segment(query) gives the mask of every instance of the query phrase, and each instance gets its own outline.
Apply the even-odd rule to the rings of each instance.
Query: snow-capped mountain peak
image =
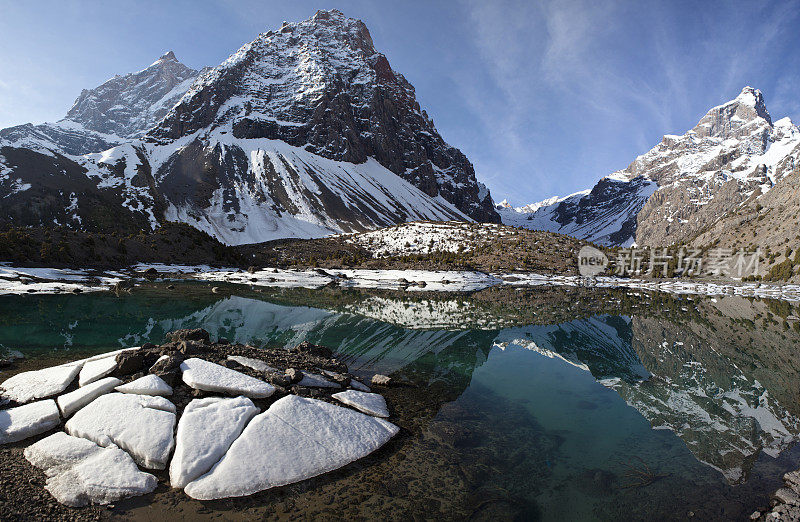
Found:
[[[240,49],[221,64],[201,75],[192,87],[149,135],[159,140],[174,140],[196,133],[202,137],[215,128],[225,129],[239,139],[276,139],[332,160],[361,164],[372,158],[431,197],[440,197],[474,220],[495,222],[499,220],[488,194],[478,184],[471,164],[461,152],[446,143],[416,99],[414,87],[390,66],[387,57],[376,51],[368,30],[362,22],[333,10],[318,12],[309,20],[284,24],[279,30],[263,33]]]
[[[182,221],[206,231],[229,244],[249,243],[289,237],[318,237],[334,233],[363,231],[413,220],[499,221],[488,190],[477,182],[472,165],[462,153],[445,142],[417,102],[413,86],[376,50],[365,24],[335,11],[318,11],[312,18],[263,33],[217,66],[198,73],[181,64],[170,51],[144,70],[112,78],[94,90],[84,90],[64,120],[47,128],[82,129],[83,135],[108,136],[105,147],[86,150],[86,140],[68,150],[57,140],[39,136],[29,141],[43,157],[30,157],[18,148],[34,149],[19,139],[0,142],[0,170],[7,164],[8,187],[0,186],[0,198],[8,191],[15,199],[5,220],[35,225],[56,221],[99,227],[88,213],[78,214],[80,220],[63,215],[64,186],[112,194],[137,226],[156,226],[165,221]],[[47,195],[55,191],[52,208],[42,210],[27,204],[44,175],[58,171],[70,179],[40,189]],[[82,194],[75,190],[76,206],[81,208]],[[18,187],[34,187],[30,193]]]
[[[518,211],[501,213],[505,223],[565,233],[604,244],[627,245],[634,242],[640,245],[664,246],[685,240],[706,227],[721,215],[736,208],[750,197],[758,197],[769,190],[800,162],[800,131],[787,117],[773,123],[760,90],[747,86],[734,99],[710,109],[693,128],[682,135],[665,135],[661,142],[649,151],[639,156],[626,168],[601,179],[591,191]]]
[[[197,76],[199,72],[179,62],[172,51],[168,51],[148,67],[137,72],[113,77],[96,88],[89,90],[83,90],[66,115],[66,119],[82,124],[88,130],[125,137],[139,136],[155,125],[184,94]]]

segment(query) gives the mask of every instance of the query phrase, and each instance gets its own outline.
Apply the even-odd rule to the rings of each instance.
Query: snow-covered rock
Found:
[[[69,435],[59,431],[33,444],[24,450],[24,456],[31,464],[40,469],[48,476],[52,476],[68,469],[90,456],[100,452],[102,448],[90,440]]]
[[[187,484],[205,473],[219,461],[248,423],[259,411],[249,398],[244,397],[228,398],[213,397],[192,400],[186,407],[178,423],[175,452],[169,467],[170,483],[174,488],[182,488]]]
[[[242,395],[253,398],[265,398],[270,396],[275,392],[275,387],[265,382],[229,368],[197,358],[191,358],[186,360],[181,364],[182,376],[183,381],[191,387],[200,390],[223,393],[233,395]]]
[[[112,356],[109,356],[94,360],[84,363],[79,375],[79,386],[83,387],[104,377],[113,372],[117,365],[116,362],[116,358]]]
[[[112,377],[106,377],[88,384],[69,393],[62,395],[57,398],[57,403],[63,417],[67,418],[91,402],[98,397],[109,392],[122,383],[119,379]]]
[[[131,457],[126,453],[115,446],[104,448],[86,439],[75,437],[59,432],[36,443],[25,450],[24,455],[29,462],[43,471],[48,476],[45,487],[60,503],[70,506],[77,507],[89,504],[106,504],[132,496],[142,495],[153,491],[157,485],[157,479],[152,475],[140,471]]]
[[[159,396],[167,396],[172,395],[173,390],[160,376],[149,374],[128,383],[117,386],[115,390],[122,393]]]
[[[253,369],[257,371],[265,372],[270,371],[276,371],[276,369],[270,366],[264,361],[257,359],[241,356],[228,356],[227,359],[238,363],[246,367]]]
[[[301,386],[325,388],[341,388],[341,385],[328,380],[321,375],[303,371],[303,377],[297,384]]]
[[[48,399],[0,411],[0,444],[16,442],[35,435],[43,433],[57,426],[60,422],[59,410],[54,400]]]
[[[2,396],[20,403],[25,403],[35,399],[49,397],[60,393],[69,386],[81,369],[81,363],[70,363],[54,367],[20,373],[4,381],[0,386],[2,390]]]
[[[332,397],[343,403],[367,414],[379,417],[389,417],[389,412],[384,397],[376,393],[369,393],[352,390],[347,390],[332,395]]]
[[[399,431],[398,427],[384,420],[321,401],[290,395],[277,401],[266,411],[253,419],[223,457],[209,472],[186,486],[184,491],[192,498],[207,500],[248,495],[270,488],[297,482],[336,469],[365,456],[379,448]]]
[[[173,431],[175,423],[175,405],[161,397],[116,393],[111,393],[100,397],[79,411],[66,423],[65,428],[70,435],[86,438],[106,447],[113,443],[129,453],[139,465],[152,469],[164,469],[174,444]]]

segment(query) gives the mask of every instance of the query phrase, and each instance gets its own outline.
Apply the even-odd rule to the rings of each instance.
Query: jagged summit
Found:
[[[142,134],[162,119],[167,112],[184,93],[198,75],[198,71],[190,68],[178,61],[173,52],[169,51],[148,67],[138,72],[114,77],[94,89],[83,90],[64,119],[79,123],[89,130],[122,137],[134,137]]]
[[[700,121],[693,131],[702,137],[716,137],[724,139],[733,138],[740,138],[746,135],[753,135],[761,131],[766,131],[768,127],[772,127],[772,121],[760,90],[746,86],[736,98],[722,105],[712,108]]]
[[[213,132],[229,132],[239,139],[274,139],[296,146],[328,159],[358,164],[365,163],[370,157],[432,197],[440,197],[474,219],[481,221],[499,221],[491,201],[479,187],[471,164],[462,153],[445,142],[417,101],[414,88],[403,76],[392,69],[386,57],[375,49],[370,33],[362,22],[332,10],[318,12],[307,20],[282,25],[280,29],[263,33],[232,55],[220,65],[202,74],[180,101],[149,134],[160,141],[173,140],[196,133],[202,140]]]
[[[165,60],[174,61],[178,61],[175,55],[174,51],[170,50],[163,54],[156,63],[159,61],[167,61]]]
[[[592,190],[526,211],[522,209],[502,212],[504,222],[520,224],[531,228],[561,232],[606,244],[627,245],[635,242],[641,245],[662,246],[689,239],[726,213],[732,211],[749,198],[758,197],[768,191],[800,163],[800,130],[786,117],[773,124],[761,91],[747,85],[735,99],[710,109],[697,125],[682,135],[666,135],[658,145],[635,159],[627,168],[603,178]]]

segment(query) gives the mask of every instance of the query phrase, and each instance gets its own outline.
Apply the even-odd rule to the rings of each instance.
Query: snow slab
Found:
[[[223,457],[209,472],[186,486],[184,491],[192,498],[206,500],[250,495],[259,491],[300,481],[334,470],[361,458],[378,449],[399,431],[398,427],[387,421],[318,400],[289,395],[276,401],[268,410],[253,419]]]
[[[379,417],[389,417],[389,414],[385,399],[382,395],[375,393],[369,393],[352,390],[347,390],[332,395],[333,398],[364,413]]]
[[[367,392],[371,392],[371,389],[366,385],[361,382],[351,378],[350,383],[350,387],[358,391]]]
[[[252,369],[257,371],[266,372],[268,371],[273,372],[278,371],[277,369],[270,366],[264,361],[257,359],[233,355],[235,356],[228,356],[227,359],[238,363],[244,366]]]
[[[167,396],[172,395],[173,390],[160,376],[149,374],[135,380],[129,383],[121,385],[116,387],[116,391],[124,393],[157,396]]]
[[[140,471],[130,455],[112,445],[106,448],[101,447],[91,441],[59,432],[32,445],[24,451],[25,458],[36,467],[43,470],[48,477],[45,487],[60,503],[75,507],[84,506],[90,503],[97,504],[107,504],[125,498],[149,493],[157,487],[157,480],[154,476]]]
[[[182,377],[183,381],[191,387],[200,390],[224,393],[234,395],[242,395],[253,398],[265,398],[270,396],[275,392],[275,387],[265,382],[229,368],[197,358],[190,358],[181,363]]]
[[[169,467],[170,483],[174,488],[183,488],[190,482],[209,471],[223,456],[248,423],[260,411],[250,399],[245,397],[227,398],[212,397],[201,399],[194,399],[187,405],[178,423],[175,452]]]
[[[48,399],[0,411],[0,444],[16,442],[47,431],[59,425],[60,419],[58,408],[54,400]]]
[[[25,403],[35,399],[49,397],[60,393],[69,386],[81,369],[82,363],[70,363],[63,365],[32,371],[23,372],[11,377],[3,382],[0,386],[3,390],[2,396],[20,403]]]
[[[324,378],[323,376],[303,371],[303,377],[297,384],[300,386],[314,387],[325,388],[341,388],[341,386],[337,383],[332,382]]]
[[[161,469],[165,468],[174,444],[173,431],[176,418],[174,404],[162,397],[117,393],[111,393],[97,398],[87,406],[78,411],[65,425],[66,432],[71,435],[88,439],[104,447],[114,444],[129,453],[139,465],[152,469]]]
[[[83,387],[100,379],[106,376],[116,369],[116,357],[109,356],[84,363],[79,375],[79,386]]]
[[[58,397],[57,402],[59,409],[64,418],[68,418],[77,411],[85,406],[101,395],[108,393],[121,383],[119,379],[112,377],[107,377],[91,383],[83,387]]]

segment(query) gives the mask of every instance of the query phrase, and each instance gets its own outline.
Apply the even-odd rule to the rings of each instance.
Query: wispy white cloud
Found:
[[[694,124],[706,110],[736,95],[745,84],[774,84],[773,103],[781,109],[798,113],[797,66],[781,68],[773,53],[788,41],[797,41],[800,1],[751,5],[745,10],[731,3],[690,16],[680,10],[658,2],[627,3],[593,2],[586,0],[545,0],[536,4],[511,0],[484,2],[466,0],[464,4],[472,24],[473,43],[486,63],[487,71],[503,102],[484,100],[473,85],[464,86],[462,94],[486,127],[499,130],[497,147],[507,146],[509,159],[502,164],[527,167],[528,173],[503,173],[516,181],[528,177],[547,197],[550,186],[565,186],[564,178],[580,179],[579,172],[560,172],[557,180],[550,165],[537,161],[555,147],[575,155],[575,161],[561,162],[578,170],[604,159],[610,165],[608,148],[622,142],[614,167],[619,169],[654,145],[663,133],[682,133]],[[581,136],[578,131],[556,139],[551,134],[556,113],[570,119],[571,127],[584,128],[595,135]],[[506,188],[511,184],[490,183],[490,187]],[[596,178],[609,173],[596,171]],[[576,140],[572,145],[562,140]]]

